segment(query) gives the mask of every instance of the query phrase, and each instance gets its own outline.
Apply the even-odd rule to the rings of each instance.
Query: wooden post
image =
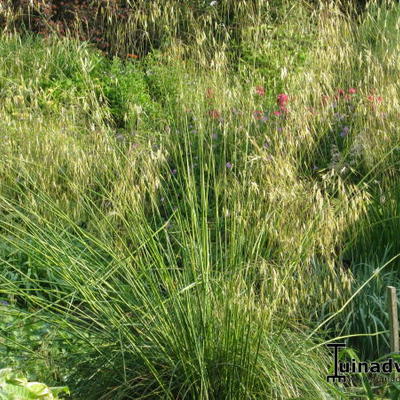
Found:
[[[397,305],[397,301],[396,288],[392,286],[387,286],[387,297],[389,317],[390,331],[390,349],[392,353],[399,353],[399,326]]]

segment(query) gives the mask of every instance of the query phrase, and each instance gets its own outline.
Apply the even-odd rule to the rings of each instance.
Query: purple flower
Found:
[[[226,163],[226,168],[231,169],[233,166],[233,164],[229,162]]]
[[[346,136],[349,134],[349,129],[350,131],[349,127],[346,126],[346,128],[345,126],[340,134],[341,137],[345,137]]]
[[[171,172],[171,174],[176,175],[177,174],[177,170],[176,169],[172,169]]]
[[[271,146],[270,145],[268,142],[265,142],[263,145],[264,148],[267,149]]]
[[[8,302],[4,300],[0,300],[0,304],[4,306],[8,306],[10,304]]]

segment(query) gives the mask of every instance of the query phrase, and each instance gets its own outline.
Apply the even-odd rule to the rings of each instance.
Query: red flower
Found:
[[[348,93],[351,94],[351,95],[356,93],[358,91],[354,88],[349,88]]]
[[[277,96],[277,104],[281,107],[285,107],[288,101],[288,95],[282,93]]]
[[[338,89],[337,93],[338,93],[339,96],[344,96],[345,95],[345,91],[342,89]]]
[[[381,103],[383,100],[384,99],[380,96],[376,96],[376,97],[372,95],[371,95],[367,97],[368,101],[373,102],[371,103],[376,102]]]
[[[219,111],[214,109],[215,110],[210,110],[209,112],[209,116],[214,119],[216,119],[220,118],[221,115]]]
[[[275,111],[272,113],[276,116],[280,116],[282,114],[281,111]]]
[[[256,94],[260,96],[264,96],[265,95],[265,91],[264,87],[260,86],[256,86],[255,90]]]

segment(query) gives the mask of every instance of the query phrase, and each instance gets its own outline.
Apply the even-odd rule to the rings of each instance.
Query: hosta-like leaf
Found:
[[[0,369],[0,400],[58,400],[58,394],[63,393],[69,394],[69,389],[66,387],[58,387],[50,388],[45,384],[38,382],[30,382],[24,377],[8,368]]]
[[[38,396],[45,396],[51,394],[50,390],[45,384],[37,382],[29,382],[24,385],[24,386],[33,393]]]
[[[25,387],[11,384],[5,384],[3,389],[5,393],[9,396],[8,399],[11,400],[37,400],[38,398],[35,394]]]

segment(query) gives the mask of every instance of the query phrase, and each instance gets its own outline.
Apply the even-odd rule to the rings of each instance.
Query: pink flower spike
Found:
[[[354,88],[349,88],[348,93],[352,95],[356,93],[358,91]]]
[[[265,94],[265,90],[263,86],[256,86],[255,90],[256,94],[260,96],[264,96]]]
[[[288,111],[286,107],[282,106],[280,106],[280,111],[283,113],[287,113]]]
[[[276,116],[281,116],[282,112],[281,114],[281,111],[275,111],[272,113]]]
[[[287,106],[286,105],[287,103],[289,98],[287,94],[282,93],[277,96],[277,104],[281,107]]]

